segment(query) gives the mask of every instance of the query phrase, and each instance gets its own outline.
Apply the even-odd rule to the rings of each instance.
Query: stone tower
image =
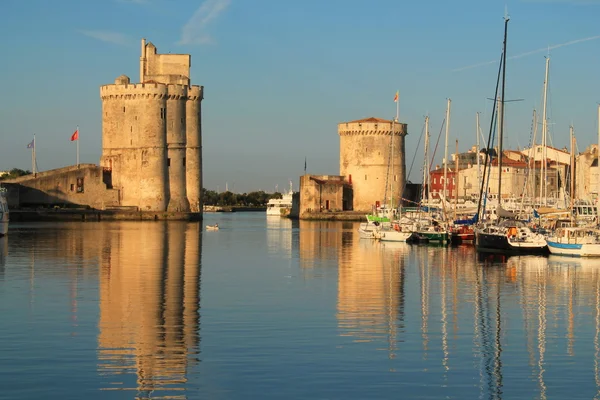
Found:
[[[353,210],[368,212],[377,201],[382,205],[390,203],[390,186],[393,191],[394,206],[398,206],[400,197],[405,184],[405,137],[407,133],[407,124],[372,117],[338,124],[338,132],[340,136],[340,175],[344,176],[353,186]]]
[[[117,78],[114,84],[102,86],[100,90],[102,102],[102,156],[99,164],[111,172],[112,187],[119,190],[120,204],[124,206],[136,206],[143,211],[159,211],[202,212],[201,192],[202,186],[201,125],[201,102],[203,98],[203,87],[190,84],[191,56],[186,54],[158,54],[155,46],[142,38],[140,64],[140,84],[131,84],[129,78],[123,75]]]

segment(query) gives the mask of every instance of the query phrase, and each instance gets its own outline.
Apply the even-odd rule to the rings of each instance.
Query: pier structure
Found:
[[[136,206],[141,211],[202,212],[201,190],[202,186],[201,105],[203,98],[203,86],[191,85],[190,76],[191,56],[187,54],[158,54],[155,46],[142,38],[140,64],[140,83],[132,84],[129,77],[121,75],[112,84],[101,86],[100,91],[102,102],[102,153],[100,164],[110,175],[110,187],[119,190],[119,202],[121,206]]]
[[[371,117],[338,124],[338,133],[340,137],[340,173],[353,188],[353,211],[370,211],[373,205],[377,203],[384,205],[393,200],[393,208],[401,204],[402,195],[406,180],[405,145],[405,137],[407,133],[407,124],[385,119]]]

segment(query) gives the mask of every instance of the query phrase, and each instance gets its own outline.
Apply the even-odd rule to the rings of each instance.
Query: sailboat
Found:
[[[498,144],[498,196],[497,213],[499,221],[482,225],[475,229],[476,250],[485,252],[489,251],[494,252],[498,251],[512,253],[520,253],[529,254],[546,253],[548,250],[544,236],[532,231],[525,222],[517,220],[511,212],[502,208],[501,199],[502,188],[501,184],[503,151],[502,147],[504,124],[504,113],[505,89],[507,32],[509,19],[506,15],[505,20],[503,50],[499,73],[502,72],[502,89],[498,115],[499,121]],[[492,113],[490,132],[492,131],[494,117]],[[481,192],[485,186],[485,172]],[[495,98],[497,98],[498,85],[497,81]],[[490,162],[488,156],[485,163]]]
[[[445,224],[443,225],[431,218],[424,224],[420,224],[416,230],[415,235],[419,241],[435,242],[437,243],[446,244],[449,242],[450,236]],[[443,193],[441,196],[442,200],[442,204],[444,204],[444,198],[446,194],[447,182],[447,168],[449,124],[451,99],[447,99],[446,117],[445,148],[444,173]],[[444,222],[448,219],[444,216]]]
[[[571,226],[560,227],[556,229],[553,235],[549,236],[546,240],[548,248],[551,254],[585,257],[600,257],[600,229],[594,227],[576,226],[574,219],[575,215],[571,211]],[[570,129],[571,143],[571,176],[573,178],[574,166],[574,138],[573,129],[572,125]],[[571,178],[571,210],[575,204],[574,193],[574,180]],[[600,118],[600,105],[597,112]],[[600,119],[599,121],[599,138],[600,136]]]

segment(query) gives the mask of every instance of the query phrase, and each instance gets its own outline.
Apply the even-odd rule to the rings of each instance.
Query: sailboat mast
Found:
[[[429,149],[429,118],[427,115],[425,118],[425,133],[424,156],[423,179],[423,185],[424,189],[423,193],[422,200],[424,200],[429,197],[430,190],[429,179],[428,180],[429,174],[428,149]]]
[[[597,164],[598,177],[597,188],[597,206],[596,211],[598,219],[596,223],[600,225],[600,103],[598,106],[598,142],[597,155],[598,159]]]
[[[543,182],[547,182],[547,95],[549,72],[549,64],[550,60],[549,55],[546,59],[545,75],[544,84],[543,98],[542,135],[542,176]],[[546,206],[547,190],[547,184],[542,184],[540,190],[542,199],[540,199]]]
[[[505,16],[505,27],[504,31],[503,52],[502,80],[501,99],[501,113],[499,114],[500,120],[499,142],[498,161],[498,205],[501,206],[501,184],[502,168],[503,148],[504,114],[505,87],[506,67],[506,59],[507,37],[507,31],[508,23],[510,19],[508,16]]]
[[[480,152],[480,127],[479,116],[479,112],[477,112],[476,115],[476,141],[477,147],[476,151],[477,171],[478,184],[481,184],[481,182],[480,159],[479,154],[480,156],[479,150]]]
[[[457,204],[459,185],[459,162],[458,143],[458,139],[456,139],[455,171],[454,178],[455,186],[454,207],[454,220],[456,220],[457,215]]]
[[[536,153],[535,148],[537,137],[536,139],[537,133],[537,112],[535,108],[533,111],[533,137],[529,154],[529,163],[530,161],[529,176],[530,176],[529,181],[532,188],[531,195],[534,201],[536,196],[536,167],[535,169],[536,163]]]
[[[450,116],[451,99],[449,97],[447,100],[446,118],[445,141],[444,169],[444,173],[443,178],[444,176],[443,193],[443,199],[446,199],[447,193],[447,176],[448,154],[448,140],[449,136]]]
[[[574,129],[572,125],[570,127],[570,140],[571,144],[570,165],[570,207],[573,211],[574,204],[574,200],[575,182],[574,178],[575,162],[575,146]],[[573,221],[573,212],[570,212],[571,220],[571,224]]]

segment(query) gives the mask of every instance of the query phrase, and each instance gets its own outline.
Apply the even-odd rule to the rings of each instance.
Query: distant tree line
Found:
[[[202,193],[204,205],[215,206],[251,206],[249,207],[265,206],[269,200],[273,198],[278,199],[282,199],[282,194],[278,192],[272,193],[265,193],[264,191],[260,191],[238,194],[240,193],[233,193],[229,191],[218,193],[215,191],[203,188]]]
[[[7,174],[0,175],[0,181],[12,179],[22,176],[31,174],[32,172],[28,170],[24,170],[16,168],[12,168]]]

